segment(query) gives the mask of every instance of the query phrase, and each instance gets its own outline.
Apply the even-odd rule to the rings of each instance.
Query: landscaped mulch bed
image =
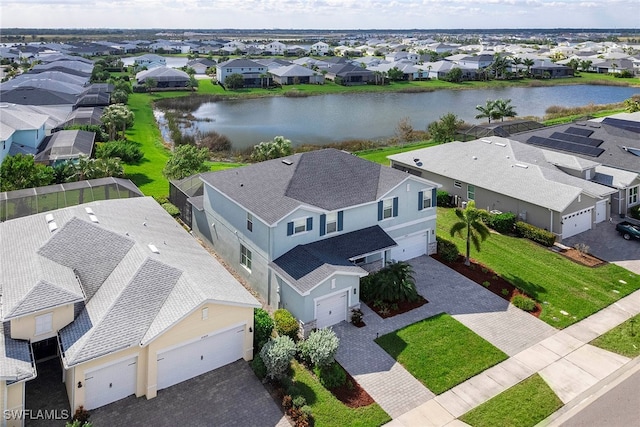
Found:
[[[365,391],[349,373],[345,371],[347,376],[347,380],[346,384],[338,388],[330,389],[331,393],[339,400],[347,406],[351,408],[356,408],[366,406],[375,403],[374,399]]]
[[[561,255],[579,264],[584,265],[588,267],[598,267],[607,264],[607,262],[596,257],[590,254],[582,253],[574,248],[570,248],[563,251],[557,252]]]
[[[514,296],[519,294],[528,296],[509,282],[490,269],[473,259],[470,260],[470,267],[464,264],[465,257],[461,256],[454,262],[445,262],[439,255],[435,254],[430,256],[471,280],[487,289],[493,293],[510,302]],[[540,303],[536,302],[536,309],[529,313],[538,318],[542,311],[542,307]],[[482,284],[486,282],[490,283],[488,287]]]
[[[373,302],[365,302],[367,306],[382,318],[387,318],[395,316],[401,314],[405,313],[419,307],[429,302],[425,298],[419,295],[419,299],[415,302],[411,302],[407,301],[394,303],[397,307],[397,308],[392,307],[392,304],[387,304],[386,307],[380,307],[374,306]]]

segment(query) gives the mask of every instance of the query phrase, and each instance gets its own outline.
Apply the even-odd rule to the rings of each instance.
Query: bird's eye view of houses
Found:
[[[364,426],[632,426],[640,417],[640,36],[637,3],[632,0],[588,5],[571,2],[400,1],[336,6],[330,2],[273,5],[252,1],[240,4],[163,1],[113,4],[8,0],[0,10],[0,427],[35,426]]]

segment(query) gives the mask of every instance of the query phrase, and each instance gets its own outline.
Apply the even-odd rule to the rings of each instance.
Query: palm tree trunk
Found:
[[[471,232],[470,227],[471,229],[470,224],[467,224],[467,230],[466,249],[466,255],[465,264],[466,266],[470,266],[470,234]]]

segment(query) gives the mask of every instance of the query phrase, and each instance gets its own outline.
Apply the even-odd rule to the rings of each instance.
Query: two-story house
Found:
[[[8,154],[27,153],[35,154],[38,148],[46,136],[46,131],[45,127],[49,118],[47,115],[15,109],[7,104],[0,104],[0,165]]]
[[[216,77],[219,83],[224,84],[227,77],[232,74],[239,74],[243,76],[245,87],[260,86],[267,74],[268,70],[267,66],[251,60],[243,59],[231,59],[231,60],[220,63],[216,65]]]
[[[270,306],[287,308],[303,325],[305,331],[332,325],[347,319],[349,308],[359,306],[359,279],[393,260],[404,260],[435,252],[436,184],[421,178],[368,161],[335,148],[297,154],[236,169],[201,174],[204,185],[203,195],[193,201],[193,231],[210,243],[219,255],[263,297]]]
[[[6,221],[0,224],[0,407],[7,426],[22,425],[25,394],[37,372],[37,361],[58,357],[72,412],[80,406],[93,409],[132,395],[154,398],[160,390],[242,358],[250,360],[253,354],[253,310],[260,305],[254,297],[150,197],[98,201]]]

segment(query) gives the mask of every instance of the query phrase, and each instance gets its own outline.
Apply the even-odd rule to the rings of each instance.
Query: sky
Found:
[[[383,0],[0,0],[0,28],[99,28],[222,29],[227,28],[250,29],[480,29],[505,28],[640,28],[640,0]]]

